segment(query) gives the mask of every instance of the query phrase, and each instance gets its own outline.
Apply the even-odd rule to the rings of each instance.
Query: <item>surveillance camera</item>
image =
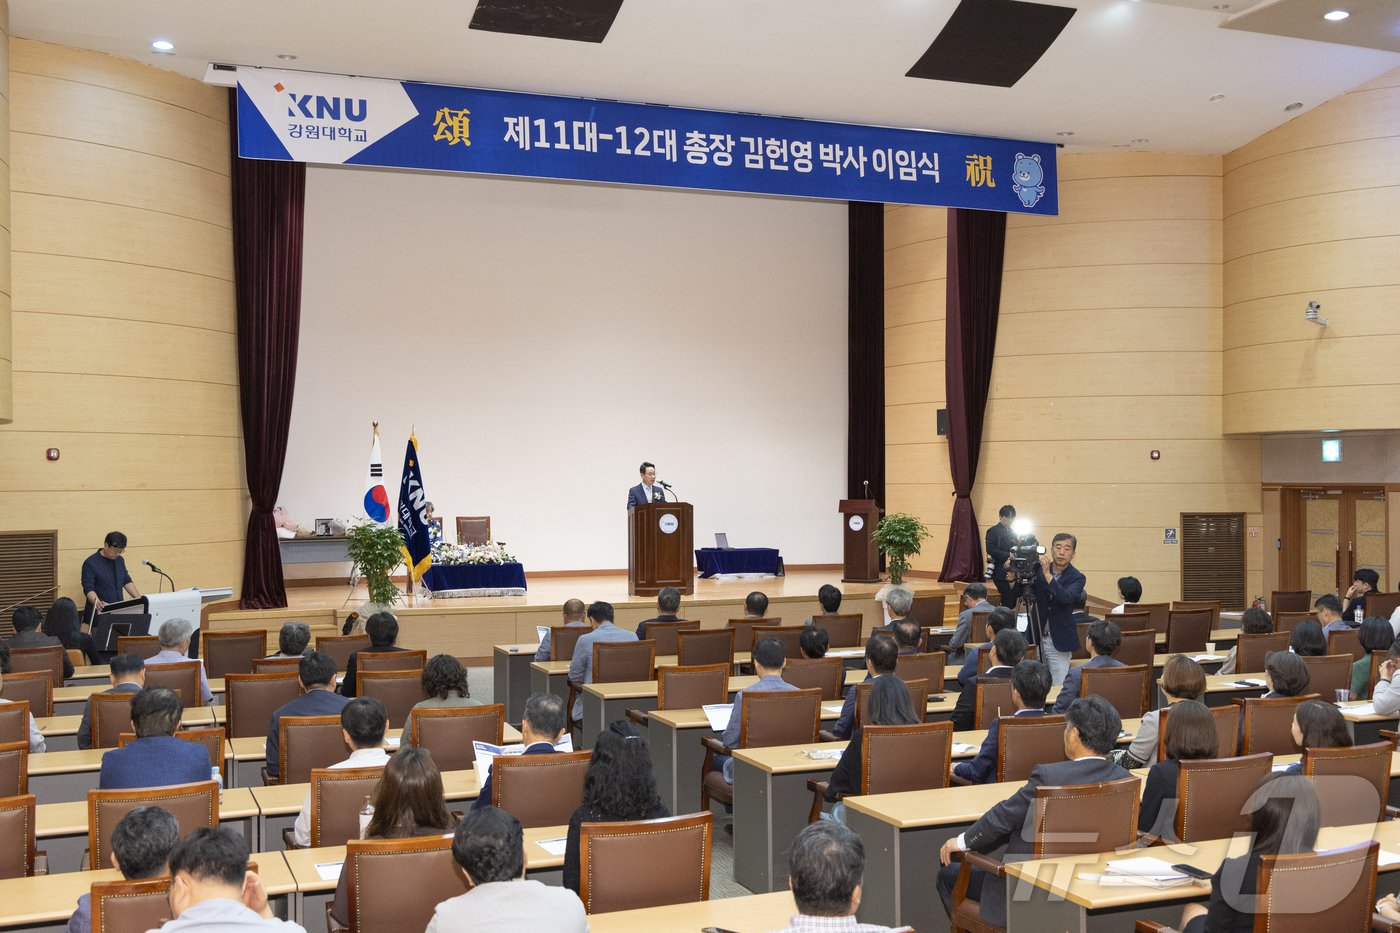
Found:
[[[1321,304],[1316,301],[1309,301],[1305,310],[1305,320],[1312,323],[1325,327],[1328,320],[1320,318]]]

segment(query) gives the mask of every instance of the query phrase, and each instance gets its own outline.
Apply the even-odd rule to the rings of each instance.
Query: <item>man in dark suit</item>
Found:
[[[1014,610],[1006,606],[998,606],[986,617],[985,630],[982,636],[987,644],[992,642],[997,632],[1016,629],[1017,621]],[[977,674],[978,650],[974,650],[981,645],[969,645],[965,660],[957,676],[957,681],[960,688],[964,688],[976,678]]]
[[[110,663],[110,679],[112,686],[106,693],[140,693],[144,687],[145,679],[145,662],[139,655],[133,654],[116,655]],[[91,719],[93,702],[90,698],[85,705],[77,736],[78,749],[90,749],[92,745]]]
[[[968,850],[987,853],[1005,845],[1004,862],[1027,860],[1033,855],[1036,788],[1043,786],[1068,786],[1101,783],[1129,777],[1130,773],[1107,760],[1121,729],[1121,718],[1112,705],[1099,696],[1078,699],[1068,710],[1064,739],[1066,761],[1036,765],[1027,783],[1014,794],[991,809],[966,832],[945,843],[940,852],[941,869],[936,882],[940,896],[951,917],[951,894],[959,873],[959,866],[952,863],[952,852]],[[971,870],[968,896],[980,902],[982,919],[993,925],[1006,926],[1006,888],[1004,883],[975,868]],[[1091,833],[1096,827],[1087,824],[1082,831]]]
[[[864,654],[867,671],[866,682],[876,677],[893,674],[896,666],[899,653],[897,642],[889,634],[877,633],[868,639]],[[849,739],[854,728],[857,686],[853,685],[846,688],[842,712],[830,731],[839,739]],[[935,689],[934,685],[930,685],[930,690]]]
[[[1007,565],[1016,537],[1011,528],[1016,515],[1014,507],[1008,504],[1000,508],[998,523],[987,529],[985,537],[986,550],[992,566],[992,580],[1001,596],[1001,604],[1009,606],[1013,604],[1013,587],[1006,577]]]
[[[527,699],[521,726],[523,754],[550,754],[556,751],[554,744],[562,739],[567,725],[564,700],[552,693],[534,693]],[[472,811],[477,811],[492,805],[492,774],[488,773],[479,795],[472,805]]]
[[[371,642],[369,652],[404,651],[396,643],[399,630],[397,619],[390,611],[375,612],[367,621],[365,630]],[[357,672],[359,651],[348,656],[347,671],[339,691],[343,697],[352,698],[357,696]]]
[[[627,507],[630,511],[634,506],[653,502],[665,501],[663,489],[656,481],[656,469],[654,464],[649,462],[643,462],[640,466],[641,483],[629,489]]]
[[[303,693],[276,710],[270,718],[266,742],[266,769],[269,777],[277,778],[280,768],[280,721],[283,716],[310,716],[339,715],[350,699],[335,692],[336,663],[330,656],[316,651],[310,651],[301,656],[298,667],[298,674]]]
[[[1049,667],[1053,682],[1061,683],[1069,670],[1071,654],[1079,647],[1077,628],[1073,620],[1076,605],[1085,589],[1085,576],[1071,564],[1077,545],[1077,539],[1067,532],[1054,535],[1049,554],[1041,556],[1041,572],[1031,576],[1042,632],[1048,636],[1039,643],[1040,658]]]
[[[679,621],[678,612],[681,600],[680,591],[674,587],[662,587],[658,593],[657,602],[657,616],[640,622],[636,629],[636,635],[639,640],[646,639],[647,625],[651,622],[672,622]]]
[[[902,655],[915,654],[919,652],[922,635],[922,630],[918,623],[911,619],[905,618],[893,623],[890,627],[898,649],[897,654]],[[930,690],[936,693],[942,688],[942,684],[929,684]]]
[[[1041,717],[1045,715],[1044,706],[1051,684],[1048,670],[1042,662],[1026,659],[1017,664],[1012,673],[1012,696],[1016,709],[1013,717]],[[970,761],[959,762],[953,769],[953,782],[960,784],[978,784],[989,783],[995,779],[999,750],[998,722],[989,724],[987,736],[977,755]]]
[[[202,745],[186,742],[173,736],[181,721],[182,703],[173,690],[158,687],[143,690],[132,701],[132,718],[137,739],[124,747],[107,751],[102,758],[98,789],[150,788],[206,781],[210,779],[212,766],[206,748]]]
[[[7,643],[8,648],[15,649],[40,648],[57,646],[62,647],[58,639],[43,633],[42,628],[43,618],[35,607],[25,605],[15,609],[12,619],[15,633]],[[64,681],[71,679],[74,674],[74,667],[65,650],[61,653]]]
[[[1063,682],[1052,712],[1063,713],[1082,693],[1083,670],[1087,667],[1120,667],[1125,665],[1113,656],[1121,645],[1121,632],[1116,624],[1110,621],[1097,621],[1090,626],[1087,633],[1091,657],[1084,665],[1071,667]]]
[[[1026,639],[1013,628],[998,632],[993,639],[990,655],[990,666],[986,673],[976,676],[962,688],[951,717],[955,731],[966,731],[974,728],[977,697],[977,684],[982,682],[1009,681],[1014,667],[1024,659],[1027,648]]]

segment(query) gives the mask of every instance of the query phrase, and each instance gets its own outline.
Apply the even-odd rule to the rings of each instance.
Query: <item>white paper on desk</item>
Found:
[[[1366,703],[1358,705],[1339,708],[1344,717],[1352,717],[1359,718],[1376,715],[1376,711],[1374,703]]]
[[[1173,869],[1171,863],[1155,858],[1147,857],[1128,860],[1112,860],[1107,863],[1107,874],[1132,878],[1141,883],[1154,884],[1170,884],[1189,880],[1189,877]]]
[[[400,747],[402,740],[402,736],[387,736],[384,740],[384,748],[397,749]]]
[[[475,768],[479,786],[483,786],[489,774],[493,760],[499,755],[521,755],[526,747],[520,743],[501,746],[474,740]],[[553,745],[556,752],[573,752],[571,735],[567,732],[562,739]]]
[[[1255,680],[1243,679],[1238,681],[1222,683],[1222,686],[1229,688],[1257,688],[1266,686],[1265,682],[1261,680]]]
[[[835,760],[840,759],[845,749],[833,748],[831,749],[808,749],[801,752],[804,756],[812,760]]]
[[[1281,772],[1285,771],[1292,766],[1292,763],[1276,763],[1271,766],[1271,771],[1276,772]]]
[[[316,863],[315,869],[322,880],[329,882],[339,880],[344,862],[329,862],[327,863]]]
[[[557,857],[561,857],[565,854],[567,842],[567,837],[561,837],[552,839],[540,840],[536,843],[550,854]]]
[[[863,656],[865,651],[864,647],[853,647],[849,648],[828,649],[825,656],[847,658]]]
[[[1383,849],[1380,849],[1378,857],[1378,868],[1385,868],[1400,863],[1400,854],[1393,853]]]
[[[542,643],[550,628],[546,626],[536,626],[537,636],[537,641]]]
[[[823,703],[822,708],[824,711],[834,713],[839,715],[843,709],[844,703],[832,702],[830,703]]]
[[[710,704],[702,707],[712,729],[718,732],[723,732],[728,726],[731,716],[733,704]]]
[[[1222,655],[1206,653],[1208,654],[1200,654],[1192,656],[1192,659],[1198,662],[1204,662],[1223,661],[1226,656]]]
[[[953,742],[951,748],[952,755],[963,755],[970,754],[975,751],[977,747],[971,744],[958,742]]]

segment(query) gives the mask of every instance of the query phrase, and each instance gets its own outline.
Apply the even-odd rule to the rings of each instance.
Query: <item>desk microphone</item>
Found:
[[[658,480],[658,484],[666,490],[671,492],[673,496],[675,495],[672,486],[668,483],[664,481]],[[676,497],[678,502],[678,495],[677,497]]]
[[[175,589],[173,579],[167,574],[151,562],[143,559],[141,563],[170,582],[172,587],[172,593]]]

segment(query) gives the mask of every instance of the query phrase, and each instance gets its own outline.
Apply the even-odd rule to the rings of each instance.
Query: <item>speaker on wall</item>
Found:
[[[937,435],[941,437],[947,436],[948,430],[948,413],[946,408],[941,408],[936,410],[936,425]]]

